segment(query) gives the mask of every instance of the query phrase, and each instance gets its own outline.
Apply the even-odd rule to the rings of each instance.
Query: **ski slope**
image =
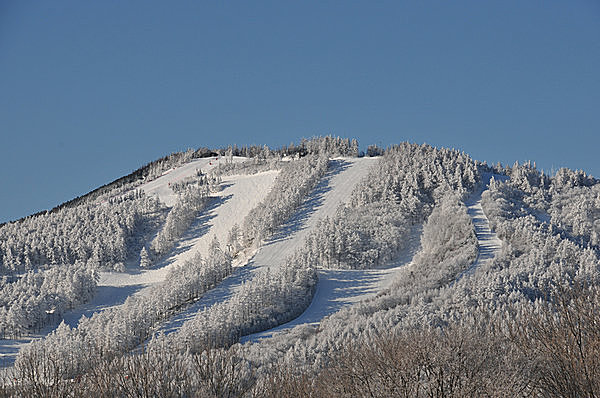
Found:
[[[393,263],[384,268],[360,270],[336,269],[318,269],[318,281],[315,293],[312,301],[308,308],[297,318],[280,326],[261,332],[242,337],[240,341],[242,343],[259,341],[288,331],[297,326],[310,324],[314,325],[319,323],[324,318],[348,306],[374,296],[390,286],[397,271],[409,264],[415,253],[419,250],[422,225],[413,226],[407,241],[407,246]]]
[[[206,254],[211,241],[215,235],[221,242],[225,242],[228,233],[235,223],[239,223],[252,208],[262,201],[272,187],[278,171],[268,171],[252,175],[238,175],[223,177],[220,192],[213,194],[212,203],[198,215],[197,219],[178,243],[170,255],[151,269],[129,269],[124,272],[101,272],[96,294],[90,302],[64,314],[64,322],[74,328],[83,314],[88,318],[95,313],[122,304],[132,294],[143,294],[145,288],[164,280],[170,267],[181,264],[196,253]],[[193,161],[167,173],[155,180],[139,187],[151,195],[157,195],[161,201],[169,202],[172,194],[168,184],[192,175],[199,169],[205,172],[214,166],[214,158]],[[34,339],[43,337],[53,331],[55,326],[51,326],[35,335],[16,340],[0,340],[0,366],[7,366],[13,363],[20,348]],[[240,161],[246,158],[234,158],[234,161]]]
[[[217,303],[228,299],[237,291],[243,282],[250,279],[267,268],[280,266],[287,257],[295,252],[304,242],[307,236],[320,220],[326,216],[333,216],[338,206],[348,200],[352,191],[357,183],[367,176],[370,167],[377,161],[373,158],[351,158],[349,159],[334,159],[330,161],[329,169],[325,176],[292,217],[278,231],[275,235],[265,242],[248,264],[238,268],[216,288],[208,292],[204,296],[185,311],[174,317],[161,328],[162,333],[168,334],[177,331],[189,320],[193,319],[196,313]]]
[[[65,316],[65,322],[74,327],[81,315],[89,316],[93,313],[109,307],[123,303],[128,296],[138,292],[143,293],[144,288],[163,281],[171,267],[181,265],[197,253],[206,256],[209,244],[215,236],[224,243],[231,228],[262,200],[270,190],[279,171],[269,171],[253,175],[244,175],[230,176],[223,178],[222,185],[223,189],[212,197],[212,204],[199,214],[196,220],[187,232],[177,244],[169,257],[160,262],[155,268],[147,270],[136,270],[125,272],[101,272],[98,287],[98,293],[93,300],[80,310]]]
[[[219,164],[227,162],[224,157],[211,157],[209,158],[202,158],[193,160],[185,164],[167,171],[160,177],[141,186],[137,189],[142,189],[146,194],[157,196],[161,202],[170,207],[175,203],[177,196],[170,187],[172,184],[193,176],[199,171],[206,173]],[[240,162],[248,160],[248,158],[240,157],[233,157],[232,162]]]
[[[465,276],[470,275],[483,264],[494,258],[501,248],[502,242],[494,231],[491,230],[489,221],[483,210],[481,202],[482,200],[482,194],[489,186],[492,177],[496,180],[504,181],[508,179],[507,176],[489,173],[483,173],[480,187],[474,192],[470,196],[465,202],[467,208],[467,212],[471,219],[474,226],[479,248],[477,258],[470,267],[457,276],[456,282]]]
[[[348,159],[331,159],[328,173],[295,214],[258,252],[250,264],[255,267],[276,266],[280,265],[283,260],[292,254],[303,245],[306,238],[310,232],[323,217],[335,215],[337,207],[348,200],[356,184],[366,176],[371,166],[376,162],[376,158],[352,158]]]
[[[268,171],[252,175],[240,175],[224,177],[221,186],[223,190],[213,195],[212,202],[199,215],[196,220],[176,245],[171,254],[153,269],[127,273],[113,272],[105,272],[101,274],[99,286],[120,286],[149,285],[163,281],[171,267],[182,264],[196,254],[206,255],[211,241],[216,236],[223,246],[232,227],[243,220],[246,215],[264,199],[275,181],[278,171]]]

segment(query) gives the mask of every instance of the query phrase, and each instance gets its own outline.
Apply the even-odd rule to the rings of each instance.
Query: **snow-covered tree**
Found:
[[[151,261],[147,250],[145,246],[141,248],[140,255],[140,267],[144,268],[149,266],[151,265]]]

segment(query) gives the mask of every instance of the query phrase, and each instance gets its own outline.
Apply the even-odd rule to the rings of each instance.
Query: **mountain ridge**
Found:
[[[234,159],[233,150],[202,160],[189,159],[150,184],[119,187],[89,203],[0,228],[0,252],[5,275],[2,290],[5,301],[0,311],[5,357],[15,357],[14,340],[58,322],[71,308],[80,308],[106,287],[114,299],[121,275],[157,275],[145,289],[132,289],[122,304],[58,326],[51,334],[21,349],[13,370],[35,385],[48,386],[49,380],[39,371],[49,357],[59,377],[52,385],[84,375],[87,381],[97,369],[151,359],[138,351],[140,345],[159,361],[174,352],[188,366],[207,354],[252,371],[235,375],[235,386],[266,393],[275,368],[313,380],[319,388],[319,373],[341,370],[346,362],[336,353],[341,346],[348,355],[364,355],[383,333],[391,343],[417,330],[442,331],[468,336],[467,329],[480,332],[488,343],[502,340],[491,324],[505,330],[519,320],[532,320],[546,308],[559,308],[553,298],[565,286],[595,289],[598,283],[600,230],[600,184],[584,173],[562,169],[554,176],[545,175],[530,164],[491,167],[458,151],[405,143],[382,150],[371,148],[372,157],[358,158],[356,142],[327,136],[307,141],[287,155],[262,147],[254,159]],[[184,373],[195,395],[207,387],[199,373]],[[289,248],[271,253],[260,273],[254,264],[274,242]],[[62,243],[46,239],[52,227],[60,234],[90,237]],[[485,366],[509,377],[514,367],[490,360]],[[374,370],[368,377],[384,391],[390,386]],[[422,373],[422,392],[434,384],[433,376]],[[57,278],[65,278],[61,294],[49,288]],[[476,325],[474,313],[490,319],[486,327]],[[545,357],[518,362],[536,367]],[[515,341],[504,343],[512,356]],[[363,388],[348,381],[359,396]],[[28,226],[29,235],[19,232],[20,225]],[[235,286],[222,291],[232,280]]]

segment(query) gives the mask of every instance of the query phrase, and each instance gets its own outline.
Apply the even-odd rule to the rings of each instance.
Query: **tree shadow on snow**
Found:
[[[319,269],[319,282],[311,304],[300,316],[291,321],[269,330],[249,335],[242,338],[240,342],[256,341],[270,337],[279,332],[291,329],[299,325],[320,323],[324,317],[335,313],[347,306],[376,293],[378,289],[378,281],[383,277],[380,270],[347,270]]]
[[[66,324],[72,327],[76,327],[77,326],[82,315],[84,315],[89,318],[95,313],[100,312],[108,308],[123,304],[127,298],[139,291],[147,285],[138,284],[136,285],[114,286],[98,286],[95,296],[90,302],[79,307],[75,310],[64,313],[63,319]]]
[[[332,178],[336,175],[342,172],[352,165],[351,163],[340,159],[330,160],[327,172],[314,189],[296,211],[277,231],[273,236],[266,241],[266,244],[272,244],[277,242],[291,239],[293,234],[306,228],[306,223],[314,212],[323,204],[325,194],[333,188],[328,185]]]
[[[153,267],[150,269],[158,269],[173,263],[178,255],[187,251],[193,247],[195,243],[194,240],[204,235],[209,232],[211,225],[209,222],[217,216],[215,210],[220,206],[232,198],[233,194],[223,197],[212,197],[208,206],[204,208],[192,223],[188,229],[183,235],[176,246],[174,247],[166,258],[159,262]]]
[[[223,302],[234,295],[235,291],[246,281],[253,277],[256,267],[248,266],[235,268],[232,274],[226,278],[214,288],[208,291],[193,304],[181,312],[174,316],[165,324],[161,327],[160,331],[166,335],[177,331],[182,327],[184,323],[194,318],[197,313],[209,308],[218,303]]]

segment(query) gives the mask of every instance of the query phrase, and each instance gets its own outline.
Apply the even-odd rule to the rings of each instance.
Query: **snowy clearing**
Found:
[[[209,307],[216,303],[224,301],[231,297],[244,281],[250,280],[253,276],[269,267],[276,267],[281,265],[283,261],[303,244],[308,233],[315,227],[319,220],[325,217],[334,215],[338,206],[348,200],[355,185],[367,175],[370,167],[376,162],[375,158],[342,158],[331,160],[328,172],[290,220],[280,228],[278,232],[261,247],[251,261],[245,266],[236,268],[231,276],[227,278],[216,288],[208,292],[199,300],[185,311],[174,317],[162,327],[161,331],[167,334],[177,330],[188,320],[192,319],[197,312]]]
[[[419,250],[422,225],[417,225],[412,227],[407,243],[407,246],[393,263],[384,268],[360,270],[336,269],[318,269],[318,281],[316,291],[310,306],[297,318],[287,323],[266,331],[242,337],[240,343],[254,342],[286,332],[299,325],[316,324],[320,323],[322,319],[348,306],[374,296],[388,288],[391,284],[397,271],[409,264],[415,253]]]
[[[137,188],[142,190],[149,195],[156,195],[162,203],[168,206],[172,206],[176,199],[176,195],[170,187],[174,183],[189,177],[196,175],[197,171],[201,171],[205,173],[219,164],[227,162],[224,157],[214,157],[197,159],[178,167],[165,172],[162,176]],[[240,157],[233,157],[233,162],[240,162],[248,160],[248,158]]]

